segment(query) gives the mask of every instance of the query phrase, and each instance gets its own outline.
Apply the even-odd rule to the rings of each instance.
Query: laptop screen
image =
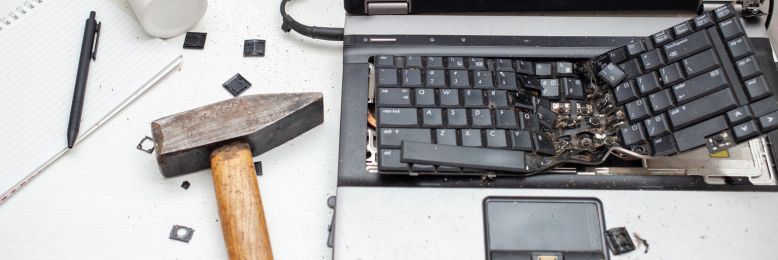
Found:
[[[365,2],[403,2],[407,1],[411,3],[411,13],[417,14],[432,13],[455,13],[478,12],[514,12],[537,11],[599,11],[652,10],[697,11],[702,6],[701,0],[344,0],[346,10],[352,14],[365,14]]]

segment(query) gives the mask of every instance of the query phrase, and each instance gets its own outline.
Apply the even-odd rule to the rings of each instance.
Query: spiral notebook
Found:
[[[10,10],[0,10],[0,90],[0,199],[1,203],[48,165],[67,151],[66,132],[85,23],[90,11],[96,11],[98,21],[103,22],[96,59],[90,69],[81,124],[79,142],[179,64],[182,58],[180,50],[146,34],[133,17],[111,1],[103,0],[30,0],[21,2]]]

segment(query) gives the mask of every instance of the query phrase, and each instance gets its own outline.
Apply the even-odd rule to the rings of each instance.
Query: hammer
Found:
[[[151,125],[158,164],[163,176],[172,177],[205,169],[211,167],[224,238],[230,259],[253,259],[268,260],[273,259],[272,252],[252,156],[261,154],[278,146],[313,128],[323,122],[323,98],[321,93],[279,93],[244,96],[205,106],[156,120]]]

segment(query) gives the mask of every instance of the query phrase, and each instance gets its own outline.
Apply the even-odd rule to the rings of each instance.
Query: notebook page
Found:
[[[143,32],[136,20],[110,1],[100,0],[46,0],[0,31],[0,134],[0,161],[5,166],[0,176],[0,201],[21,182],[39,171],[67,150],[66,133],[85,21],[91,11],[96,11],[98,21],[103,22],[96,60],[91,63],[79,136],[79,141],[112,115],[178,64],[181,58],[180,51],[159,39],[150,37]]]

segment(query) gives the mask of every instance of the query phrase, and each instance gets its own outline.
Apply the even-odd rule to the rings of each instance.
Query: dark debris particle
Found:
[[[184,41],[183,48],[188,49],[203,49],[205,44],[206,40],[207,33],[197,32],[187,32],[186,36]]]
[[[649,244],[647,240],[643,238],[637,233],[633,233],[634,237],[638,244],[642,244],[645,248],[644,250],[644,254],[648,253],[649,249]]]
[[[625,227],[618,227],[609,229],[605,233],[606,237],[606,241],[611,251],[614,255],[619,255],[625,253],[630,252],[635,250],[635,245],[632,241],[628,232]]]
[[[251,87],[251,83],[246,80],[241,74],[237,73],[236,75],[231,78],[226,82],[222,86],[229,91],[232,95],[236,97],[250,87]]]
[[[264,57],[265,55],[265,46],[266,42],[265,40],[255,39],[248,39],[244,41],[244,48],[243,53],[244,57]]]
[[[149,153],[153,153],[155,147],[153,143],[153,139],[151,137],[147,136],[145,136],[138,144],[136,147],[138,149],[145,152]],[[149,147],[150,145],[150,148],[143,148],[145,147]],[[146,145],[143,144],[148,144]]]
[[[263,175],[262,166],[262,162],[260,161],[256,161],[258,162],[254,162],[254,166],[256,171],[256,175],[258,176],[262,176]]]
[[[188,243],[191,239],[193,235],[194,231],[194,229],[185,226],[175,225],[174,225],[171,230],[169,236],[170,239]]]
[[[181,185],[182,188],[186,190],[190,187],[190,182],[186,181],[183,181],[183,183]]]

